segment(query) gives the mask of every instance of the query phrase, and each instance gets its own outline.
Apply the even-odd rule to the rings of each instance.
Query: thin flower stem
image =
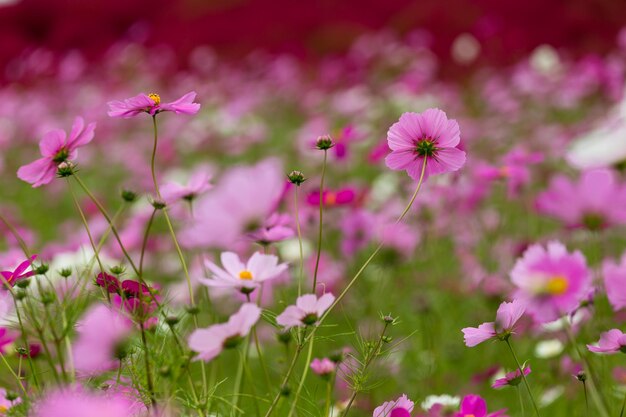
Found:
[[[314,343],[314,339],[311,339],[308,349],[303,371],[293,401],[289,412],[288,417],[291,417],[295,411],[296,407],[298,401],[308,373],[310,366],[310,362],[311,362]]]
[[[11,374],[16,380],[20,388],[26,397],[28,394],[21,380],[21,379],[15,372],[6,359],[2,353],[0,353],[0,358],[7,368]]]
[[[521,364],[518,359],[508,337],[505,341],[514,359],[520,373],[523,381],[529,394],[534,409],[537,416],[538,417],[540,416],[540,413],[529,384],[525,375]]]
[[[294,195],[295,195],[294,199],[295,219],[298,239],[299,249],[299,267],[298,290],[298,295],[299,297],[302,293],[303,272],[304,266],[303,245],[301,227],[299,219],[299,209],[298,205],[299,195],[299,185],[296,185],[295,191]]]
[[[149,235],[157,210],[158,209],[154,208],[146,226],[142,242],[140,257],[139,266],[139,274],[143,276],[143,263]]]
[[[522,417],[525,417],[525,409],[521,391],[521,389],[518,384],[516,388],[517,390],[518,396],[520,404],[521,413]]]
[[[146,370],[146,376],[149,394],[152,407],[156,409],[156,400],[155,395],[154,384],[152,378],[151,366],[150,363],[148,346],[145,331],[144,322],[139,323],[141,334],[141,338],[145,353],[144,355],[144,359]]]
[[[332,400],[332,394],[334,382],[336,376],[334,372],[332,374],[328,381],[327,382],[327,386],[325,404],[324,412],[323,417],[328,417],[330,412],[330,408]]]
[[[76,196],[68,177],[67,184],[74,203],[79,213],[82,222],[88,236],[89,241],[100,269],[100,272],[104,272],[103,265],[99,256],[99,248],[96,246],[92,235],[87,221],[83,211],[76,197]]]
[[[587,388],[585,379],[582,382],[584,392],[585,400],[586,412],[586,416],[589,417],[589,405]]]
[[[299,344],[296,348],[296,350],[293,356],[292,360],[280,386],[279,391],[274,398],[267,412],[266,411],[265,417],[269,417],[274,410],[278,402],[281,397],[281,392],[284,387],[286,387],[292,373],[294,369],[300,354],[304,348],[304,344]]]
[[[241,394],[243,383],[243,375],[245,366],[248,359],[249,348],[250,344],[250,339],[251,335],[249,334],[245,340],[245,343],[237,371],[233,393],[234,398],[233,403],[233,408],[235,411],[235,416],[239,415],[239,410],[238,405]]]
[[[619,417],[623,417],[626,406],[626,394],[625,392],[621,408]]]
[[[316,258],[313,281],[312,293],[316,292],[317,281],[322,245],[323,216],[324,198],[324,183],[326,171],[327,161],[327,156],[328,152],[327,149],[324,149],[324,155],[320,185],[319,194],[319,221],[318,238],[318,242]]]

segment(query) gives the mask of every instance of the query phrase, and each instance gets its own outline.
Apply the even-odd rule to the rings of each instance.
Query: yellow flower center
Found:
[[[152,99],[155,103],[155,105],[159,105],[161,101],[161,99],[159,95],[155,93],[151,93],[147,95],[149,96],[148,97]]]
[[[545,287],[545,291],[549,294],[554,295],[561,295],[566,292],[569,286],[567,279],[564,276],[558,275],[552,277],[548,282]]]
[[[475,417],[474,414],[466,414],[465,417]]]
[[[247,270],[244,270],[239,273],[239,278],[243,280],[252,280],[253,276],[251,272]]]
[[[8,410],[8,409],[9,408],[4,405],[0,405],[0,414],[4,415]]]
[[[326,196],[325,197],[325,201],[326,205],[332,206],[336,204],[337,198],[336,194],[333,192],[327,192]]]

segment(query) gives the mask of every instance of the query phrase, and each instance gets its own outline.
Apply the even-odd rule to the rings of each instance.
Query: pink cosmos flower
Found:
[[[7,328],[0,327],[0,354],[7,354],[6,347],[15,341],[19,337],[19,333]]]
[[[133,326],[129,319],[119,313],[104,305],[100,304],[90,308],[79,322],[77,328],[78,335],[73,347],[73,354],[75,369],[80,373],[89,375],[103,372],[114,369],[119,365],[121,345],[133,331]]]
[[[503,302],[497,310],[496,321],[484,323],[477,328],[470,327],[462,329],[466,346],[471,347],[475,346],[487,340],[494,338],[498,338],[503,340],[513,333],[515,325],[524,313],[526,306],[519,300],[516,299],[511,302]]]
[[[591,230],[602,229],[614,225],[626,224],[626,186],[619,183],[614,171],[607,169],[595,169],[584,172],[577,183],[564,176],[558,176],[552,179],[548,189],[539,195],[536,202],[536,207],[539,212],[561,220],[567,227],[574,228],[584,227]]]
[[[295,233],[291,225],[291,219],[288,214],[273,213],[264,223],[260,228],[252,232],[247,235],[254,241],[262,245],[267,245],[293,237]]]
[[[273,255],[267,255],[255,252],[245,265],[241,260],[238,255],[232,252],[222,252],[221,257],[222,269],[210,261],[206,260],[205,265],[214,275],[210,278],[200,278],[199,281],[205,285],[215,287],[229,287],[236,288],[245,293],[249,293],[260,286],[263,282],[277,277],[287,269],[287,263],[278,264],[278,257]]]
[[[592,345],[586,345],[591,352],[598,353],[612,354],[620,352],[626,353],[626,336],[623,332],[618,329],[613,329],[606,332],[602,333],[599,341],[596,346]]]
[[[328,358],[324,358],[320,359],[316,358],[311,361],[310,367],[312,371],[316,374],[322,376],[327,376],[335,372],[336,368],[336,363]]]
[[[90,392],[79,386],[62,389],[59,389],[48,393],[42,400],[35,404],[34,409],[34,417],[132,417],[134,404],[122,394],[110,393]]]
[[[108,104],[109,108],[108,115],[112,117],[130,118],[138,115],[142,113],[147,113],[152,116],[161,112],[170,111],[179,114],[194,115],[200,110],[200,104],[192,102],[196,99],[196,93],[193,91],[186,94],[177,100],[169,103],[161,103],[161,99],[159,95],[154,93],[147,94],[141,93],[136,96],[120,101],[110,101]]]
[[[354,188],[347,187],[336,190],[332,190],[328,189],[323,191],[322,196],[325,207],[332,207],[348,205],[355,201],[357,194]],[[307,204],[314,206],[319,206],[320,200],[320,196],[319,191],[313,191],[307,195]]]
[[[388,145],[392,151],[385,159],[387,166],[393,170],[406,170],[409,176],[415,180],[420,179],[425,157],[427,160],[424,178],[436,174],[459,170],[464,165],[466,158],[465,152],[457,148],[460,141],[460,132],[458,124],[455,120],[449,120],[444,112],[438,109],[429,109],[422,113],[404,113],[396,123],[392,125],[388,132]]]
[[[521,373],[520,373],[519,369],[515,370],[515,371],[508,373],[502,378],[496,379],[492,385],[494,389],[503,387],[508,386],[515,386],[519,385],[522,379]],[[523,367],[524,376],[530,375],[531,371],[530,366]]]
[[[182,185],[172,182],[165,183],[160,190],[162,198],[169,204],[181,199],[191,201],[200,195],[212,188],[212,186],[209,182],[211,178],[211,174],[207,170],[199,169],[192,174],[187,184],[186,185]]]
[[[6,389],[2,388],[0,388],[0,415],[6,415],[9,410],[14,406],[21,403],[23,401],[19,397],[14,400],[11,401],[7,399],[7,393]]]
[[[467,395],[462,399],[460,407],[460,411],[455,414],[454,413],[454,417],[495,417],[502,416],[504,417],[504,412],[507,410],[501,410],[491,413],[487,413],[487,408],[486,403],[484,399],[477,395]]]
[[[552,241],[545,248],[538,244],[530,246],[516,263],[510,274],[511,279],[518,289],[514,295],[527,305],[526,311],[538,322],[547,322],[555,320],[561,316],[569,313],[576,309],[589,293],[591,288],[591,276],[584,255],[579,251],[569,253],[564,245],[556,241]]]
[[[281,314],[276,317],[276,323],[286,328],[307,326],[315,324],[326,310],[331,306],[336,298],[330,293],[326,293],[318,299],[316,295],[312,294],[306,294],[297,298],[295,305],[288,306]]]
[[[253,303],[246,303],[241,306],[238,312],[232,315],[226,323],[214,325],[204,329],[197,329],[189,337],[188,342],[190,349],[199,353],[194,360],[199,360],[210,361],[221,353],[223,349],[236,347],[250,331],[259,319],[261,314],[261,309]]]
[[[77,117],[74,122],[68,138],[65,131],[58,129],[53,130],[45,134],[39,144],[40,150],[43,157],[29,164],[23,166],[18,169],[17,174],[18,178],[29,183],[34,187],[38,187],[42,185],[47,184],[54,179],[59,164],[73,160],[77,157],[77,152],[78,148],[87,144],[93,139],[96,123],[90,123],[85,127],[84,121],[81,117]]]
[[[623,290],[626,288],[626,253],[622,256],[620,264],[608,259],[603,262],[602,271],[606,293],[612,308],[616,311],[626,307],[626,291]]]
[[[403,395],[396,400],[383,403],[383,404],[375,409],[373,413],[373,417],[410,417],[410,414],[413,410],[414,406],[414,402],[409,399],[404,393]]]
[[[3,278],[9,285],[13,286],[19,281],[26,278],[30,277],[34,275],[34,271],[29,271],[25,272],[27,268],[31,266],[33,261],[37,258],[37,255],[32,255],[30,258],[22,262],[12,271],[0,271],[0,274]],[[4,281],[2,287],[4,289]]]

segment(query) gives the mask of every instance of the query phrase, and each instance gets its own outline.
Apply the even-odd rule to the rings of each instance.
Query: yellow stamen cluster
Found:
[[[330,206],[335,205],[337,201],[337,195],[333,192],[327,192],[327,193],[325,197],[325,203]]]
[[[147,95],[149,96],[148,97],[152,99],[155,103],[155,105],[159,105],[161,101],[160,95],[159,95],[155,93],[151,93]]]
[[[239,273],[239,278],[242,280],[252,280],[253,276],[251,272],[247,270],[244,270]]]
[[[548,282],[545,287],[545,291],[549,294],[554,295],[561,295],[566,292],[569,286],[569,281],[568,283],[567,279],[563,276],[558,275],[551,278]]]

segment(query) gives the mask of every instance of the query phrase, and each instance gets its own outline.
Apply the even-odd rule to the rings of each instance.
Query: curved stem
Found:
[[[316,293],[317,280],[322,244],[323,217],[324,197],[324,183],[326,171],[327,161],[327,151],[328,150],[324,149],[324,157],[323,161],[321,179],[319,193],[319,219],[318,242],[316,258],[313,281],[312,293]]]
[[[514,359],[522,378],[528,392],[536,414],[539,417],[540,415],[537,404],[536,403],[529,384],[523,370],[522,366],[517,357],[513,349],[509,339],[504,339]]]
[[[143,263],[149,235],[157,210],[158,209],[154,208],[147,224],[146,227],[143,238],[142,243],[140,256],[139,267],[139,275],[143,275]]]

